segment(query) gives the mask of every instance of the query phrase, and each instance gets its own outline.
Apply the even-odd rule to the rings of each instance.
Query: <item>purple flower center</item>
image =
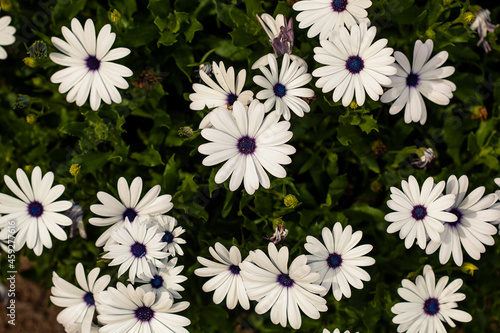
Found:
[[[348,1],[346,0],[333,0],[331,4],[333,11],[340,12],[344,11],[345,10],[348,3]]]
[[[33,217],[37,218],[41,216],[43,214],[44,210],[43,206],[40,202],[36,201],[32,201],[28,206],[28,213]]]
[[[231,107],[238,98],[238,96],[237,95],[233,93],[229,93],[227,96],[227,104]]]
[[[273,88],[274,95],[280,98],[284,97],[286,94],[287,90],[285,86],[278,82],[278,83],[275,84]]]
[[[461,223],[461,219],[463,215],[460,210],[456,208],[452,208],[449,212],[457,216],[457,220],[454,222],[447,222],[445,223],[451,227],[456,227]]]
[[[356,74],[360,72],[364,67],[364,63],[361,57],[360,57],[356,55],[355,56],[351,56],[347,59],[346,64],[346,69],[352,74]]]
[[[98,70],[100,67],[100,60],[95,57],[96,56],[89,55],[87,59],[86,60],[86,64],[89,70],[94,71]]]
[[[342,256],[336,253],[331,253],[326,260],[329,267],[333,269],[335,269],[341,266],[342,262]]]
[[[256,141],[255,139],[248,136],[243,136],[238,140],[237,147],[240,153],[246,155],[253,154],[256,148]]]
[[[233,264],[229,266],[229,271],[234,275],[239,275],[241,270],[238,265],[233,265]]]
[[[417,86],[419,82],[419,78],[418,74],[416,74],[412,72],[410,72],[410,73],[406,79],[406,85],[409,87],[415,87]]]
[[[138,320],[142,322],[149,322],[154,316],[154,311],[149,307],[144,306],[137,308],[135,311],[135,315]]]
[[[427,211],[425,207],[421,205],[417,205],[416,207],[415,205],[411,213],[413,218],[416,220],[423,220],[427,215]]]
[[[164,242],[169,243],[169,244],[173,242],[174,238],[174,236],[171,232],[167,231],[165,231],[163,236],[161,240]]]
[[[433,316],[439,313],[440,308],[438,299],[434,298],[429,298],[424,302],[424,306],[423,309],[426,314],[430,316]]]
[[[161,287],[162,287],[164,280],[162,276],[158,275],[154,275],[153,279],[150,280],[150,285],[151,283],[152,288],[157,289]]]
[[[89,306],[94,306],[95,304],[95,302],[94,297],[92,292],[87,292],[83,297],[84,302]]]
[[[134,257],[139,258],[141,258],[145,256],[147,252],[146,246],[144,244],[137,242],[136,242],[132,245],[131,246],[131,251]]]
[[[129,222],[133,222],[137,216],[138,215],[136,211],[132,208],[127,208],[123,214],[122,215],[123,220],[125,220],[125,218],[128,218]]]
[[[283,273],[278,276],[277,281],[281,286],[286,287],[292,287],[294,283],[294,280],[290,278],[288,274],[285,274]]]

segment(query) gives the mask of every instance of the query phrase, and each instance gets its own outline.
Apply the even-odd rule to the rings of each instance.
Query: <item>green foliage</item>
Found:
[[[36,263],[33,270],[23,273],[50,288],[52,270],[70,281],[74,281],[74,266],[81,261],[88,270],[98,265],[116,281],[116,270],[97,260],[101,250],[93,245],[104,229],[89,225],[90,205],[97,203],[96,193],[101,190],[116,195],[116,181],[123,176],[129,181],[138,176],[144,178],[145,190],[157,184],[162,185],[162,194],[172,194],[174,207],[171,213],[186,230],[185,255],[179,259],[187,278],[182,296],[192,304],[184,313],[192,321],[191,332],[290,332],[289,328],[273,325],[269,316],[213,304],[212,295],[202,292],[203,279],[194,275],[198,256],[210,257],[208,247],[220,242],[227,246],[236,244],[245,256],[251,250],[267,247],[263,237],[273,235],[273,220],[282,219],[290,233],[280,245],[288,246],[292,257],[305,253],[303,245],[308,234],[319,238],[323,227],[332,228],[337,221],[363,231],[362,244],[372,244],[376,265],[367,268],[371,278],[362,291],[353,289],[353,297],[339,301],[327,294],[329,310],[316,321],[303,316],[302,332],[320,332],[323,328],[382,333],[396,331],[390,307],[400,300],[397,289],[410,272],[421,274],[424,264],[431,264],[439,275],[465,279],[463,290],[468,297],[458,305],[474,317],[472,323],[460,324],[449,332],[495,332],[500,322],[500,293],[496,277],[500,272],[500,246],[489,246],[480,261],[472,261],[480,269],[472,276],[466,275],[451,263],[440,265],[437,254],[428,256],[418,248],[406,249],[397,234],[386,234],[389,188],[412,174],[421,182],[431,175],[437,182],[451,175],[468,175],[472,187],[485,186],[489,194],[496,189],[493,179],[499,175],[500,136],[497,130],[500,123],[499,47],[494,32],[487,36],[493,51],[487,54],[477,45],[477,36],[463,20],[464,14],[472,9],[468,0],[375,0],[368,12],[373,25],[377,26],[377,38],[388,38],[388,46],[411,57],[415,40],[431,38],[435,46],[433,54],[443,50],[449,53],[447,64],[457,68],[451,79],[458,87],[449,106],[439,106],[426,101],[428,119],[425,125],[404,123],[402,112],[394,116],[388,115],[389,105],[369,100],[362,106],[343,107],[311,83],[318,98],[312,102],[311,111],[302,118],[292,115],[291,130],[294,134],[290,143],[297,149],[284,179],[272,179],[271,189],[260,188],[252,197],[240,189],[231,193],[227,184],[216,184],[214,178],[219,167],[205,167],[196,147],[205,142],[196,129],[190,138],[181,138],[178,133],[180,127],[196,128],[207,111],[197,112],[190,110],[187,96],[199,79],[195,71],[202,62],[222,61],[236,70],[246,69],[249,74],[246,86],[256,93],[259,89],[252,83],[250,65],[263,55],[273,51],[255,16],[265,12],[296,17],[289,1],[227,0],[152,0],[148,2],[132,0],[59,0],[50,4],[45,24],[34,23],[36,13],[46,13],[38,1],[29,0],[14,4],[9,14],[18,30],[17,38],[0,70],[0,171],[13,178],[18,167],[30,172],[36,165],[55,174],[55,182],[66,186],[64,199],[72,199],[83,207],[88,241],[77,236],[65,242],[54,240],[55,246],[38,257],[25,247],[19,254]],[[91,111],[88,103],[81,107],[68,103],[49,77],[62,68],[46,59],[33,69],[22,63],[27,48],[37,40],[44,40],[50,53],[56,51],[49,39],[53,36],[61,37],[61,26],[69,26],[73,16],[82,21],[92,17],[98,29],[110,22],[116,35],[115,47],[131,48],[131,54],[118,62],[133,70],[129,88],[121,91],[122,104],[102,105],[98,112]],[[295,21],[295,43],[293,52],[307,60],[310,71],[318,67],[313,58],[313,48],[319,45],[317,39],[308,39]],[[410,162],[419,147],[432,147],[438,158],[427,168],[419,170]],[[294,194],[300,204],[287,208],[283,200],[287,194]],[[500,8],[491,8],[493,22],[498,24]],[[73,163],[82,166],[77,176],[68,172]],[[480,107],[489,113],[484,121],[477,117]],[[29,98],[29,104],[19,108],[18,97]],[[116,22],[110,19],[115,8],[122,17]],[[3,181],[0,192],[11,194]],[[1,255],[0,267],[6,267],[6,257]]]

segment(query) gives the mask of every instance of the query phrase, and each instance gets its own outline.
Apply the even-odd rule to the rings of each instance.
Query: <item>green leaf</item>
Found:
[[[151,145],[144,151],[140,153],[136,152],[135,152],[131,154],[131,158],[135,159],[140,163],[138,164],[153,167],[159,165],[163,165],[164,163],[161,158],[161,156],[157,150],[155,149],[153,145]]]

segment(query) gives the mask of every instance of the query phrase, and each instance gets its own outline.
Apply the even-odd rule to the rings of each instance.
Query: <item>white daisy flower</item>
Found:
[[[203,165],[212,166],[227,160],[225,164],[220,168],[215,177],[215,182],[219,184],[224,182],[231,176],[229,187],[230,191],[235,191],[243,180],[245,189],[249,194],[253,194],[259,187],[259,183],[265,188],[270,188],[270,180],[264,169],[271,173],[274,177],[283,178],[287,175],[281,164],[291,164],[291,159],[288,155],[295,153],[295,148],[286,144],[291,138],[293,133],[289,131],[290,123],[286,121],[278,122],[280,117],[279,113],[275,111],[264,117],[264,105],[255,99],[249,107],[248,113],[240,102],[235,102],[232,114],[227,108],[223,107],[212,113],[210,118],[213,128],[206,128],[202,130],[201,135],[212,142],[199,146],[198,151],[203,154],[208,155],[203,161]]]
[[[16,175],[20,187],[7,175],[4,176],[5,183],[9,188],[18,198],[0,193],[0,213],[5,214],[0,219],[0,226],[1,232],[0,239],[6,239],[8,230],[7,226],[10,221],[15,221],[15,231],[16,235],[14,244],[17,252],[26,244],[29,249],[33,249],[34,253],[39,257],[43,251],[43,247],[52,248],[51,233],[55,238],[64,241],[68,238],[61,226],[70,226],[72,222],[70,218],[58,212],[68,210],[73,204],[69,201],[54,201],[63,194],[65,187],[60,184],[53,187],[54,175],[51,171],[47,173],[42,177],[42,171],[38,166],[33,169],[30,183],[26,174],[21,168],[17,169]]]
[[[332,332],[335,333],[341,333],[339,329],[337,328]],[[330,331],[326,329],[324,329],[322,333],[330,333]],[[351,333],[349,332],[351,331],[347,330],[343,333]],[[355,332],[358,333],[360,332]]]
[[[61,53],[50,53],[49,58],[57,64],[69,67],[55,73],[50,80],[54,83],[60,83],[59,92],[64,93],[68,92],[66,99],[69,103],[76,102],[77,106],[82,106],[90,95],[90,105],[93,110],[97,110],[101,104],[101,100],[108,104],[115,103],[121,103],[122,99],[120,94],[116,88],[125,89],[129,87],[128,82],[122,77],[129,77],[133,75],[132,71],[124,66],[111,62],[124,57],[130,53],[129,49],[123,47],[111,49],[116,37],[115,33],[111,33],[111,25],[107,24],[101,29],[96,40],[96,33],[93,21],[89,18],[85,24],[85,30],[75,17],[71,22],[71,30],[63,26],[62,33],[66,41],[56,37],[50,38],[53,44]]]
[[[104,325],[98,332],[103,333],[128,332],[147,332],[158,333],[162,332],[189,333],[184,327],[190,325],[191,321],[182,315],[173,314],[184,310],[189,306],[189,302],[180,302],[174,304],[168,293],[164,293],[157,300],[153,292],[146,293],[141,287],[135,288],[129,283],[126,288],[122,283],[118,283],[116,288],[110,287],[105,291],[100,293],[97,298],[98,321]]]
[[[152,276],[152,278],[144,277],[137,280],[138,283],[146,283],[140,286],[146,292],[154,292],[157,298],[159,298],[163,292],[169,293],[172,298],[177,299],[183,298],[178,292],[185,289],[179,284],[187,280],[187,277],[178,274],[183,270],[184,266],[176,266],[177,262],[177,258],[173,258],[167,262],[164,262],[166,268],[158,268],[153,265],[150,265]]]
[[[370,275],[363,269],[358,266],[369,266],[375,263],[374,259],[365,255],[373,249],[373,246],[368,244],[357,246],[362,236],[362,231],[356,231],[353,235],[351,226],[349,225],[343,230],[341,222],[337,222],[331,230],[326,227],[322,230],[323,245],[317,238],[310,236],[306,237],[307,242],[303,247],[311,254],[307,256],[307,262],[313,272],[319,273],[320,277],[316,282],[326,288],[326,294],[332,287],[332,292],[336,300],[339,301],[343,295],[348,298],[351,297],[351,293],[350,284],[357,289],[363,289],[363,281],[370,281]]]
[[[319,273],[311,272],[311,267],[307,265],[307,258],[304,254],[296,257],[288,268],[289,251],[287,247],[283,247],[278,251],[274,243],[268,243],[269,258],[262,250],[257,250],[250,253],[249,259],[240,264],[241,272],[249,298],[258,302],[255,311],[258,315],[270,311],[271,321],[275,324],[279,323],[285,328],[288,321],[293,329],[300,329],[302,321],[299,307],[305,315],[313,319],[320,319],[320,313],[328,310],[325,299],[318,295],[323,295],[327,292],[324,287],[314,283],[320,277]]]
[[[487,9],[482,9],[476,14],[474,22],[473,22],[470,27],[472,31],[477,31],[479,39],[477,46],[482,44],[485,52],[490,52],[491,48],[488,43],[488,42],[483,39],[487,36],[488,32],[494,32],[498,25],[492,25],[490,17],[491,12]]]
[[[220,304],[226,297],[226,304],[228,309],[234,309],[238,303],[247,311],[250,307],[249,299],[240,273],[240,265],[242,261],[241,254],[239,250],[236,246],[232,246],[229,251],[221,243],[215,243],[215,250],[211,247],[208,249],[211,254],[218,262],[212,261],[199,256],[197,257],[199,262],[206,267],[196,269],[194,272],[197,276],[204,277],[213,277],[203,285],[203,292],[209,292],[214,291],[213,300],[215,304]]]
[[[314,90],[307,88],[302,88],[312,80],[311,74],[307,73],[307,67],[301,67],[299,61],[293,61],[290,65],[290,59],[289,55],[285,53],[283,57],[282,65],[279,72],[276,58],[271,54],[267,54],[270,70],[266,67],[262,66],[258,67],[265,76],[258,75],[253,77],[253,81],[264,89],[257,93],[256,98],[261,100],[266,99],[264,104],[266,111],[270,111],[274,107],[286,120],[290,120],[290,110],[301,117],[310,110],[309,104],[300,97],[310,97],[314,96]]]
[[[366,9],[372,5],[372,1],[368,0],[304,0],[296,2],[292,8],[297,11],[301,11],[296,18],[299,22],[299,28],[304,29],[310,27],[307,33],[309,38],[319,35],[320,40],[326,39],[331,31],[338,30],[343,27],[351,28],[351,26],[362,23],[366,24],[370,22],[368,18]]]
[[[53,271],[53,276],[52,280],[54,285],[51,289],[51,294],[50,298],[51,302],[60,307],[66,308],[60,312],[57,317],[57,321],[66,327],[75,324],[80,325],[82,333],[90,333],[94,314],[96,307],[95,297],[107,287],[111,278],[108,274],[97,279],[100,269],[95,267],[86,277],[83,265],[78,263],[75,270],[77,281],[81,288],[79,288],[59,277],[57,273]]]
[[[325,93],[334,89],[332,97],[335,103],[342,98],[342,103],[345,108],[350,104],[355,95],[357,105],[363,105],[365,101],[365,91],[372,100],[377,101],[383,92],[382,85],[390,85],[391,81],[388,76],[396,74],[396,68],[391,66],[395,60],[392,56],[393,49],[386,47],[388,39],[381,39],[372,44],[374,38],[376,34],[376,27],[369,28],[363,23],[359,25],[352,25],[350,33],[345,27],[341,27],[339,31],[335,32],[326,40],[320,40],[321,47],[314,47],[314,58],[318,63],[327,65],[313,70],[312,75],[319,78],[315,85]]]
[[[12,20],[10,16],[5,16],[0,18],[0,59],[6,59],[7,57],[7,53],[5,49],[1,46],[7,46],[13,44],[15,41],[15,37],[14,35],[16,31],[15,27],[8,25],[12,22],[10,21]]]
[[[448,105],[456,88],[455,84],[448,80],[443,79],[453,74],[455,70],[453,66],[449,66],[438,68],[448,59],[448,52],[442,51],[429,60],[433,49],[433,41],[429,39],[423,44],[420,40],[416,40],[413,57],[413,69],[410,64],[408,58],[402,53],[398,51],[394,52],[397,64],[392,65],[398,70],[395,75],[390,77],[392,83],[387,86],[392,87],[382,95],[381,102],[386,103],[396,100],[389,110],[390,115],[394,115],[400,112],[405,105],[405,123],[420,122],[423,126],[427,119],[427,110],[422,95],[431,101],[439,105]]]
[[[171,216],[165,215],[159,215],[149,220],[149,225],[152,226],[154,225],[158,227],[158,231],[157,232],[163,234],[161,241],[167,244],[163,250],[165,252],[172,256],[179,255],[185,255],[180,245],[187,242],[183,239],[178,237],[185,232],[185,229],[177,225],[177,220]]]
[[[441,235],[441,242],[430,241],[426,249],[426,254],[432,254],[440,247],[439,259],[441,264],[447,263],[452,254],[456,265],[461,266],[463,262],[462,246],[470,256],[476,260],[480,260],[480,254],[485,252],[486,250],[483,244],[491,246],[495,244],[492,235],[496,234],[497,230],[492,224],[488,223],[500,219],[500,211],[492,207],[498,199],[497,194],[489,194],[483,197],[485,190],[484,186],[478,187],[465,198],[468,186],[468,178],[465,174],[458,179],[453,175],[448,178],[446,189],[446,193],[456,195],[455,203],[447,210],[457,216],[457,221],[444,223],[445,230]]]
[[[399,324],[396,332],[435,333],[444,333],[446,330],[442,322],[446,321],[450,326],[455,327],[453,320],[464,322],[468,322],[473,319],[469,314],[461,310],[456,309],[458,301],[462,301],[466,298],[465,294],[455,292],[462,286],[463,282],[461,279],[456,279],[447,286],[449,278],[448,276],[441,277],[436,285],[435,280],[435,276],[431,267],[427,264],[424,268],[423,276],[419,275],[414,283],[407,279],[402,280],[402,288],[398,288],[398,293],[406,302],[401,302],[394,305],[390,310],[396,315],[393,319],[394,324]]]
[[[428,177],[424,183],[420,192],[418,183],[414,176],[410,176],[408,181],[402,181],[402,191],[395,187],[391,187],[391,199],[387,203],[388,207],[396,211],[386,215],[385,220],[391,223],[387,229],[387,233],[394,233],[398,231],[401,239],[405,239],[405,244],[406,248],[410,248],[416,239],[421,249],[425,249],[428,235],[433,242],[439,243],[441,240],[440,233],[444,232],[445,228],[443,222],[453,222],[457,221],[457,216],[447,211],[453,206],[455,199],[455,194],[441,195],[445,186],[444,180],[435,185],[432,177]]]
[[[168,253],[162,251],[166,244],[160,240],[163,235],[157,232],[157,227],[153,226],[148,228],[146,224],[139,221],[133,223],[126,223],[121,227],[116,229],[111,235],[117,244],[106,245],[103,250],[108,252],[101,257],[105,259],[112,259],[108,266],[113,266],[120,265],[118,272],[118,277],[128,270],[129,272],[129,280],[134,283],[136,277],[143,275],[150,278],[154,278],[149,264],[161,268],[167,267],[159,260],[167,257]],[[128,222],[128,217],[125,221]]]
[[[96,226],[105,226],[112,225],[112,227],[106,230],[96,241],[96,246],[110,245],[113,242],[110,236],[113,231],[125,224],[125,218],[132,222],[137,218],[142,221],[145,221],[151,217],[168,212],[174,206],[171,202],[171,195],[163,195],[159,196],[161,189],[161,185],[156,185],[150,189],[139,202],[142,190],[143,182],[141,177],[136,177],[132,182],[129,189],[128,184],[124,177],[120,177],[117,185],[120,201],[107,193],[101,191],[97,193],[97,197],[102,204],[95,204],[90,206],[90,210],[95,214],[106,217],[104,218],[90,218],[89,223]]]
[[[193,110],[203,110],[205,106],[211,109],[222,106],[231,107],[235,101],[239,101],[244,105],[248,105],[253,98],[253,92],[249,90],[242,91],[246,78],[246,70],[241,70],[238,74],[235,81],[235,72],[233,67],[229,67],[227,72],[223,62],[220,62],[218,66],[214,61],[212,67],[212,72],[217,80],[218,84],[213,81],[204,71],[200,71],[199,74],[202,80],[206,85],[197,83],[193,84],[194,93],[188,95],[192,102],[189,107]]]

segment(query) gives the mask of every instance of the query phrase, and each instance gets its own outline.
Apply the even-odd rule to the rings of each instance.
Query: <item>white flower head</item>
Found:
[[[257,93],[256,98],[266,100],[264,104],[266,111],[270,111],[273,107],[283,116],[285,120],[290,120],[290,110],[301,117],[310,110],[308,103],[303,100],[302,97],[308,98],[314,96],[314,90],[307,88],[302,88],[312,80],[311,74],[307,73],[307,67],[301,66],[299,61],[295,60],[290,65],[290,58],[288,54],[284,54],[282,64],[279,71],[276,59],[272,54],[267,54],[270,70],[266,67],[262,66],[258,67],[265,76],[256,75],[253,79],[255,83],[265,89]]]
[[[331,333],[341,333],[339,329],[337,328]],[[324,329],[322,333],[330,333],[330,331],[326,329]],[[343,333],[351,333],[349,332],[351,331],[347,330]],[[355,332],[358,333],[360,332]]]
[[[63,26],[61,30],[66,41],[56,37],[50,38],[53,44],[61,53],[50,53],[49,58],[57,64],[68,67],[55,73],[51,78],[51,82],[60,83],[59,93],[68,93],[66,98],[69,103],[76,102],[77,106],[82,106],[90,95],[90,105],[93,110],[97,110],[101,104],[101,100],[108,104],[115,103],[121,103],[122,97],[116,88],[125,89],[129,87],[128,82],[122,77],[129,77],[133,75],[132,71],[124,66],[111,62],[124,57],[130,53],[129,49],[123,47],[111,49],[116,37],[116,33],[111,33],[111,25],[107,24],[101,29],[97,37],[94,24],[91,19],[87,19],[84,29],[77,19],[73,18],[71,22],[71,30]]]
[[[369,266],[375,263],[374,259],[364,255],[373,249],[373,246],[368,244],[356,246],[361,239],[362,235],[361,231],[352,232],[352,227],[349,225],[343,230],[341,222],[337,222],[331,230],[326,227],[322,230],[323,245],[317,238],[310,236],[306,237],[307,243],[303,246],[311,255],[307,255],[308,263],[313,272],[317,272],[321,275],[316,282],[320,284],[326,288],[326,294],[332,287],[332,292],[336,300],[339,301],[343,295],[348,298],[351,296],[350,284],[357,289],[363,289],[363,281],[370,281],[370,275],[363,269],[358,266]]]
[[[159,260],[168,257],[168,253],[162,251],[166,244],[160,240],[164,235],[157,232],[157,227],[153,226],[148,228],[146,223],[138,221],[133,223],[126,223],[119,228],[115,229],[111,236],[115,240],[116,244],[106,245],[103,250],[108,252],[101,257],[105,259],[113,259],[108,265],[113,266],[120,265],[118,272],[118,277],[129,270],[129,280],[134,283],[136,277],[140,277],[143,275],[150,278],[154,278],[149,264],[161,268],[167,267]]]
[[[498,199],[497,194],[489,194],[483,197],[485,190],[484,186],[478,187],[466,197],[468,185],[468,178],[465,174],[458,179],[453,175],[448,178],[446,189],[446,193],[456,195],[455,203],[447,210],[457,216],[456,222],[448,222],[444,223],[445,230],[441,235],[441,242],[430,241],[426,249],[426,254],[432,254],[440,247],[439,257],[441,264],[445,264],[449,259],[452,254],[456,265],[461,266],[463,262],[462,246],[474,260],[480,260],[480,254],[486,251],[484,245],[494,246],[494,238],[491,236],[497,233],[496,227],[489,223],[500,219],[500,211],[492,207]]]
[[[445,228],[443,222],[457,222],[457,216],[447,211],[451,208],[455,201],[455,194],[441,195],[445,186],[444,180],[435,185],[432,177],[428,177],[424,183],[421,190],[415,177],[410,176],[408,182],[403,180],[401,184],[403,191],[395,187],[391,187],[391,199],[387,203],[388,207],[395,211],[390,213],[385,216],[385,220],[391,223],[387,229],[387,233],[394,233],[398,231],[401,239],[405,239],[405,244],[406,248],[410,248],[416,239],[421,249],[425,249],[428,236],[434,242],[439,243],[441,239],[440,233],[444,232]]]
[[[475,21],[471,24],[470,28],[475,31],[477,31],[478,35],[480,38],[477,44],[478,47],[482,43],[485,52],[490,52],[491,48],[488,43],[488,42],[483,39],[487,36],[487,32],[494,32],[494,31],[498,25],[492,25],[490,17],[491,12],[487,9],[481,9],[476,15]]]
[[[422,125],[426,123],[427,117],[427,110],[422,95],[431,101],[439,105],[448,105],[457,86],[452,82],[444,79],[454,73],[455,69],[451,66],[439,67],[448,59],[448,52],[442,51],[429,60],[433,49],[433,41],[429,39],[424,44],[419,40],[416,41],[413,55],[413,67],[411,66],[407,57],[402,53],[398,51],[394,52],[397,64],[392,65],[398,70],[395,75],[390,77],[392,83],[387,86],[392,87],[382,95],[381,102],[386,103],[396,100],[389,110],[390,115],[394,115],[400,112],[405,106],[405,112],[404,119],[406,123],[418,122]]]
[[[193,86],[195,93],[188,95],[192,102],[189,107],[193,110],[203,110],[206,106],[210,109],[216,108],[221,106],[232,107],[234,102],[238,101],[247,106],[253,98],[253,92],[249,90],[242,91],[246,78],[246,70],[241,70],[235,80],[235,72],[233,67],[229,67],[227,72],[223,62],[221,61],[218,66],[214,61],[212,65],[212,72],[217,80],[218,84],[213,81],[203,70],[198,73],[205,84],[194,83]]]
[[[398,294],[407,302],[401,302],[394,305],[390,310],[396,315],[393,319],[394,324],[399,324],[396,332],[435,333],[440,333],[447,332],[442,322],[446,321],[450,326],[455,327],[453,320],[463,322],[468,322],[473,319],[469,314],[461,310],[456,309],[458,301],[462,301],[466,298],[465,294],[455,292],[462,286],[463,282],[461,279],[456,279],[447,286],[449,280],[448,276],[441,277],[436,285],[435,276],[431,266],[425,265],[423,275],[418,275],[414,283],[407,279],[402,280],[402,288],[398,288]]]
[[[174,304],[172,299],[168,293],[163,293],[160,298],[156,298],[153,292],[145,292],[141,287],[135,288],[129,283],[126,288],[122,283],[118,283],[116,288],[110,287],[105,291],[100,293],[97,298],[98,321],[104,325],[99,330],[100,333],[123,332],[163,332],[188,333],[185,327],[191,323],[189,319],[176,313],[184,310],[189,306],[189,302],[179,302]]]
[[[52,279],[54,285],[51,289],[51,294],[50,298],[51,302],[60,307],[66,308],[60,312],[57,317],[57,321],[64,326],[70,326],[79,325],[81,333],[87,333],[92,332],[91,328],[96,306],[95,297],[107,287],[111,278],[108,274],[97,279],[100,269],[95,267],[86,277],[83,265],[78,263],[75,270],[77,282],[81,286],[79,288],[59,277],[55,271]]]
[[[388,39],[381,39],[372,44],[376,34],[376,28],[371,26],[368,30],[366,23],[358,25],[352,25],[350,33],[344,26],[338,31],[333,32],[329,39],[320,40],[321,47],[314,47],[314,58],[318,63],[326,65],[313,70],[312,75],[319,78],[315,84],[324,93],[334,90],[332,96],[334,103],[342,99],[343,106],[347,107],[355,96],[357,105],[363,105],[365,101],[365,91],[372,100],[377,101],[383,93],[382,85],[390,85],[391,81],[388,76],[396,74],[397,69],[391,65],[395,60],[392,54],[394,49],[386,47]]]
[[[226,297],[226,304],[228,309],[234,309],[238,303],[247,311],[250,307],[249,299],[240,273],[240,265],[242,261],[241,254],[239,250],[236,246],[232,246],[229,251],[221,243],[216,243],[214,248],[210,247],[209,252],[218,262],[211,261],[202,257],[198,256],[198,261],[206,267],[196,269],[194,272],[197,276],[204,277],[213,277],[203,285],[203,292],[209,292],[214,291],[213,300],[215,304],[220,304]]]
[[[265,108],[258,100],[253,100],[247,112],[241,102],[235,102],[232,113],[224,106],[209,115],[214,128],[206,128],[202,130],[201,135],[212,142],[200,145],[197,151],[208,156],[203,161],[203,165],[210,166],[227,161],[219,170],[215,177],[215,182],[219,184],[227,180],[230,176],[229,189],[234,192],[243,181],[245,189],[249,194],[253,194],[258,188],[260,183],[264,188],[270,188],[270,181],[266,171],[279,178],[284,178],[287,174],[281,164],[290,164],[292,159],[288,156],[296,152],[295,148],[286,144],[291,138],[293,133],[289,131],[290,123],[286,121],[278,122],[280,117],[279,113],[275,111],[270,113],[264,118]]]
[[[249,258],[240,264],[241,272],[249,298],[258,302],[255,311],[258,315],[270,311],[270,317],[272,322],[286,327],[288,321],[293,329],[300,329],[302,321],[299,307],[309,317],[313,319],[320,319],[320,312],[327,311],[326,299],[318,295],[323,295],[327,292],[324,287],[313,283],[319,279],[319,273],[311,272],[311,267],[307,265],[307,258],[304,254],[296,257],[288,267],[289,251],[285,246],[278,251],[274,243],[268,243],[268,250],[269,257],[261,250],[256,250],[250,253]]]
[[[162,238],[161,241],[167,243],[163,251],[168,253],[170,256],[181,255],[185,255],[180,245],[187,243],[185,240],[179,237],[179,236],[185,232],[185,229],[177,225],[177,220],[173,217],[166,215],[159,215],[150,219],[148,222],[150,226],[158,226],[158,233],[162,234]]]
[[[58,213],[69,209],[73,204],[69,201],[55,201],[63,194],[65,187],[60,184],[53,187],[54,175],[51,171],[47,173],[42,177],[42,171],[37,165],[33,170],[31,176],[31,184],[25,172],[19,168],[16,172],[17,179],[20,187],[7,175],[4,176],[5,183],[17,198],[1,193],[0,194],[0,213],[4,215],[0,219],[0,239],[6,239],[10,228],[6,228],[9,222],[14,221],[15,234],[16,234],[14,246],[17,252],[26,244],[39,257],[43,251],[43,247],[52,248],[51,234],[56,238],[63,241],[67,240],[67,235],[61,227],[73,224],[70,218],[60,213]]]
[[[120,177],[117,184],[120,201],[109,194],[101,191],[97,193],[97,197],[102,204],[95,204],[90,206],[90,209],[93,213],[105,217],[101,218],[94,217],[89,219],[89,223],[96,226],[112,226],[104,232],[96,241],[96,246],[110,245],[113,241],[110,237],[111,233],[116,229],[124,225],[126,217],[131,222],[136,220],[145,221],[151,217],[168,212],[174,206],[171,202],[171,195],[163,195],[159,196],[161,189],[161,185],[156,185],[149,190],[140,201],[139,199],[142,192],[143,182],[141,177],[137,177],[131,182],[130,189],[127,182],[124,177]]]
[[[158,299],[162,293],[169,293],[172,298],[177,299],[183,298],[178,292],[185,289],[179,284],[187,280],[187,277],[178,274],[183,270],[184,266],[176,266],[177,262],[177,258],[173,258],[167,262],[164,261],[165,267],[163,268],[158,268],[152,264],[150,264],[151,271],[153,278],[144,277],[137,280],[138,283],[145,283],[140,286],[146,292],[154,292],[154,293]]]
[[[369,23],[368,14],[366,10],[372,5],[372,0],[304,0],[296,2],[293,6],[293,10],[302,11],[297,15],[297,19],[300,23],[298,28],[303,29],[310,27],[307,33],[309,38],[319,35],[320,40],[326,39],[331,31],[338,30],[344,26],[348,28],[361,23]]]
[[[8,25],[12,22],[10,21],[12,20],[10,16],[5,16],[0,18],[0,59],[6,59],[7,57],[7,53],[5,49],[1,46],[7,46],[13,44],[15,41],[15,37],[14,35],[16,31],[15,27]]]

